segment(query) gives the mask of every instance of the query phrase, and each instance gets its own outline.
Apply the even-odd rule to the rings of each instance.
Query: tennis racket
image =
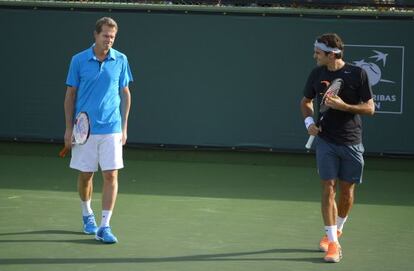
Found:
[[[90,124],[88,114],[85,112],[79,112],[75,120],[73,128],[72,139],[72,145],[82,145],[86,143],[89,137],[90,133]],[[67,154],[70,149],[66,147],[65,147],[60,151],[59,156],[63,158]]]
[[[326,99],[329,97],[335,96],[339,94],[344,84],[344,82],[341,78],[337,78],[332,81],[327,88],[321,100],[321,102],[319,106],[319,114],[318,119],[316,125],[317,126],[319,127],[323,119],[324,115],[330,108],[325,103]],[[310,135],[308,140],[305,146],[308,149],[310,149],[312,145],[315,138],[315,136],[314,135]]]

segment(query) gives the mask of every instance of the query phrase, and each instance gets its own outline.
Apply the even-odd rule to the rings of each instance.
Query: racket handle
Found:
[[[311,149],[313,142],[315,138],[315,137],[314,135],[310,135],[308,140],[305,146],[307,150],[308,149]]]
[[[59,152],[59,156],[62,158],[64,158],[68,152],[69,150],[69,148],[65,147]]]

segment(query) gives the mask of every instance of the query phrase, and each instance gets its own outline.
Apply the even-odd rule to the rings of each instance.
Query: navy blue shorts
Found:
[[[319,176],[323,180],[339,179],[339,180],[357,183],[361,183],[362,181],[364,162],[363,156],[364,150],[363,144],[351,145],[339,145],[328,142],[317,136],[316,145],[316,156]]]

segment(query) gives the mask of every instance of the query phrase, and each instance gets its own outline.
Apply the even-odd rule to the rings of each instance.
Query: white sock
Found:
[[[341,231],[342,233],[343,227],[344,225],[348,217],[349,216],[347,216],[343,218],[338,216],[337,219],[337,227],[338,231]]]
[[[338,242],[337,233],[337,226],[335,225],[331,226],[325,226],[325,231],[329,241],[332,242]]]
[[[82,215],[85,216],[91,215],[93,214],[93,210],[91,208],[91,200],[86,200],[88,201],[81,201]]]
[[[111,218],[112,212],[113,211],[107,210],[103,210],[102,213],[102,218],[100,227],[109,227],[110,224],[109,223]]]

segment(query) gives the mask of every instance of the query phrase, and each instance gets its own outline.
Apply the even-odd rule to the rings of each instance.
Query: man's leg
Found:
[[[347,219],[354,202],[354,195],[355,183],[344,181],[340,181],[339,183],[339,187],[340,191],[338,203],[338,216],[337,221],[338,231],[342,232],[343,226]]]
[[[347,219],[354,202],[354,191],[357,184],[361,183],[363,174],[364,160],[363,156],[364,148],[362,144],[355,145],[347,146],[342,146],[341,157],[341,169],[338,175],[339,179],[339,186],[338,215],[338,229],[342,231],[343,226]]]
[[[338,212],[337,206],[335,198],[336,194],[336,188],[337,184],[335,180],[322,180],[322,214],[325,226],[325,230],[327,238],[327,242],[326,253],[324,259],[327,262],[339,262],[342,256],[341,249],[338,240],[337,230],[336,219]],[[320,246],[321,249],[321,243]]]
[[[114,208],[117,196],[118,188],[118,170],[106,170],[108,171],[103,171],[103,177],[104,181],[103,185],[102,204],[102,210],[111,212]],[[108,221],[108,226],[109,224],[109,219]]]
[[[87,201],[91,200],[93,189],[93,177],[94,173],[92,172],[80,172],[78,178],[78,191],[81,201]]]
[[[102,204],[102,217],[101,224],[98,231],[96,235],[96,239],[104,242],[105,243],[114,243],[118,242],[117,238],[113,235],[110,226],[110,221],[115,204],[117,196],[118,188],[118,170],[106,170],[102,172],[103,176],[103,181]]]
[[[316,146],[316,156],[318,168],[318,172],[321,180],[322,193],[321,206],[322,215],[326,231],[329,238],[337,242],[336,230],[332,233],[333,228],[336,227],[337,206],[336,203],[337,178],[340,167],[340,159],[337,153],[337,146],[326,141],[321,138],[318,138]]]
[[[97,227],[94,215],[91,206],[91,201],[93,189],[93,178],[94,172],[80,172],[78,178],[78,192],[81,200],[81,204],[83,220],[83,229],[84,233],[89,234],[95,234],[97,231]]]
[[[325,227],[326,237],[327,235],[328,242],[338,242],[337,229],[336,222],[337,212],[338,214],[337,206],[335,198],[336,198],[336,190],[337,182],[334,180],[322,180],[322,196],[321,207],[322,215]]]
[[[325,226],[331,226],[336,225],[337,206],[336,203],[335,199],[336,193],[336,181],[334,180],[323,180],[322,183],[322,203],[321,205],[323,221]]]
[[[319,243],[319,249],[324,252],[327,252],[329,244],[329,242],[336,240],[337,241],[341,234],[338,230],[338,227],[335,228],[335,224],[337,227],[338,219],[337,214],[338,212],[336,200],[335,201],[336,196],[336,192],[337,182],[334,180],[328,180],[324,181],[321,181],[322,189],[322,201],[321,207],[322,215],[325,227],[325,234],[322,238]]]
[[[117,238],[112,234],[110,224],[111,215],[115,205],[118,189],[118,169],[123,168],[122,147],[122,136],[121,132],[116,134],[101,135],[101,144],[99,150],[99,163],[102,170],[103,180],[102,203],[102,218],[100,227],[96,235],[96,239],[106,243],[114,243],[118,242]]]

